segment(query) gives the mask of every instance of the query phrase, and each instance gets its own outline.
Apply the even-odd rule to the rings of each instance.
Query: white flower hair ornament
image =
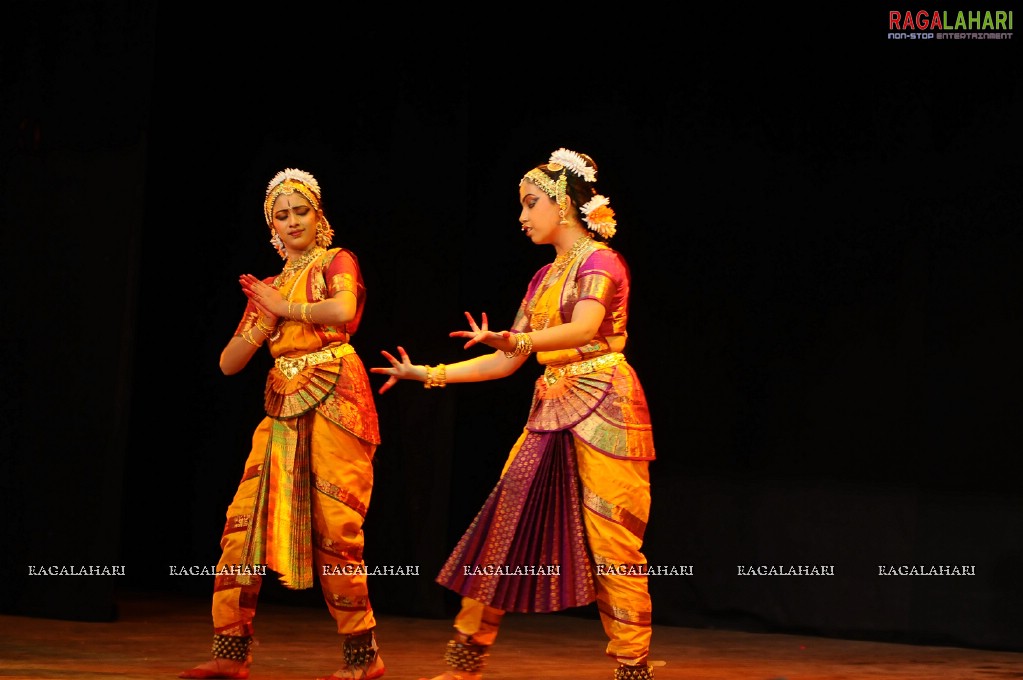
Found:
[[[579,208],[589,229],[606,239],[610,239],[616,232],[616,221],[614,217],[615,213],[609,206],[609,198],[598,194],[593,196],[590,200]]]
[[[551,165],[561,165],[568,169],[588,182],[596,182],[596,170],[585,162],[582,156],[576,152],[564,148],[560,148],[552,153],[548,162]]]
[[[266,192],[268,194],[277,186],[287,180],[294,180],[300,182],[314,192],[318,196],[322,195],[318,182],[313,175],[300,169],[292,168],[288,168],[279,172],[272,178],[267,187]]]

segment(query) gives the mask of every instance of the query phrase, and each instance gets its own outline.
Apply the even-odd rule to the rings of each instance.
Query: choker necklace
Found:
[[[278,288],[293,277],[296,273],[300,271],[313,260],[326,250],[318,246],[300,256],[297,260],[289,260],[280,274],[275,279],[274,286]]]
[[[589,235],[583,235],[573,243],[570,249],[560,255],[557,255],[552,265],[552,269],[561,269],[574,259],[591,243],[592,239]]]

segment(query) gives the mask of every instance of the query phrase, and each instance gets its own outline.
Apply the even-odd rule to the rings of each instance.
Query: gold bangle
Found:
[[[288,300],[287,315],[286,313],[287,318],[292,319],[296,319],[296,318],[292,309],[292,302]]]
[[[533,342],[528,333],[522,333],[517,337],[521,343],[521,349],[517,343],[516,351],[521,355],[525,356],[531,354],[533,351]]]
[[[302,320],[307,323],[313,323],[311,315],[311,311],[312,303],[303,303],[300,308],[300,312]]]
[[[274,328],[264,325],[261,318],[257,318],[255,323],[255,327],[265,335],[269,339],[274,333]]]
[[[533,341],[527,333],[518,333],[514,335],[515,341],[515,346],[513,350],[504,352],[505,356],[508,358],[512,358],[518,356],[523,356],[532,353],[533,349]]]
[[[424,382],[424,389],[430,389],[435,387],[443,389],[446,385],[446,364],[440,364],[434,368],[425,364],[426,374],[426,378]]]

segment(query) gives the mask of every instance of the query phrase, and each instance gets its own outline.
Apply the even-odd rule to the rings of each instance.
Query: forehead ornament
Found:
[[[545,192],[550,198],[556,201],[563,211],[567,205],[566,195],[567,179],[566,171],[570,171],[588,182],[596,182],[596,172],[578,153],[564,148],[560,148],[551,154],[545,169],[549,171],[559,173],[557,179],[553,179],[545,172],[538,167],[527,172],[520,182],[528,180]]]

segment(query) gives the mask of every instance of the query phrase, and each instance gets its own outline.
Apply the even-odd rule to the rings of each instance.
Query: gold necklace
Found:
[[[592,238],[588,235],[583,235],[573,243],[570,249],[556,257],[541,281],[529,303],[527,313],[532,316],[538,301],[549,285],[549,281],[554,277],[560,275],[592,242]]]
[[[589,244],[592,240],[589,235],[584,235],[575,241],[569,250],[562,254],[557,256],[552,264],[552,268],[563,269],[583,251]]]
[[[273,285],[280,290],[284,284],[288,282],[299,272],[314,259],[326,250],[320,247],[315,247],[296,260],[288,261],[280,274],[275,279]]]

